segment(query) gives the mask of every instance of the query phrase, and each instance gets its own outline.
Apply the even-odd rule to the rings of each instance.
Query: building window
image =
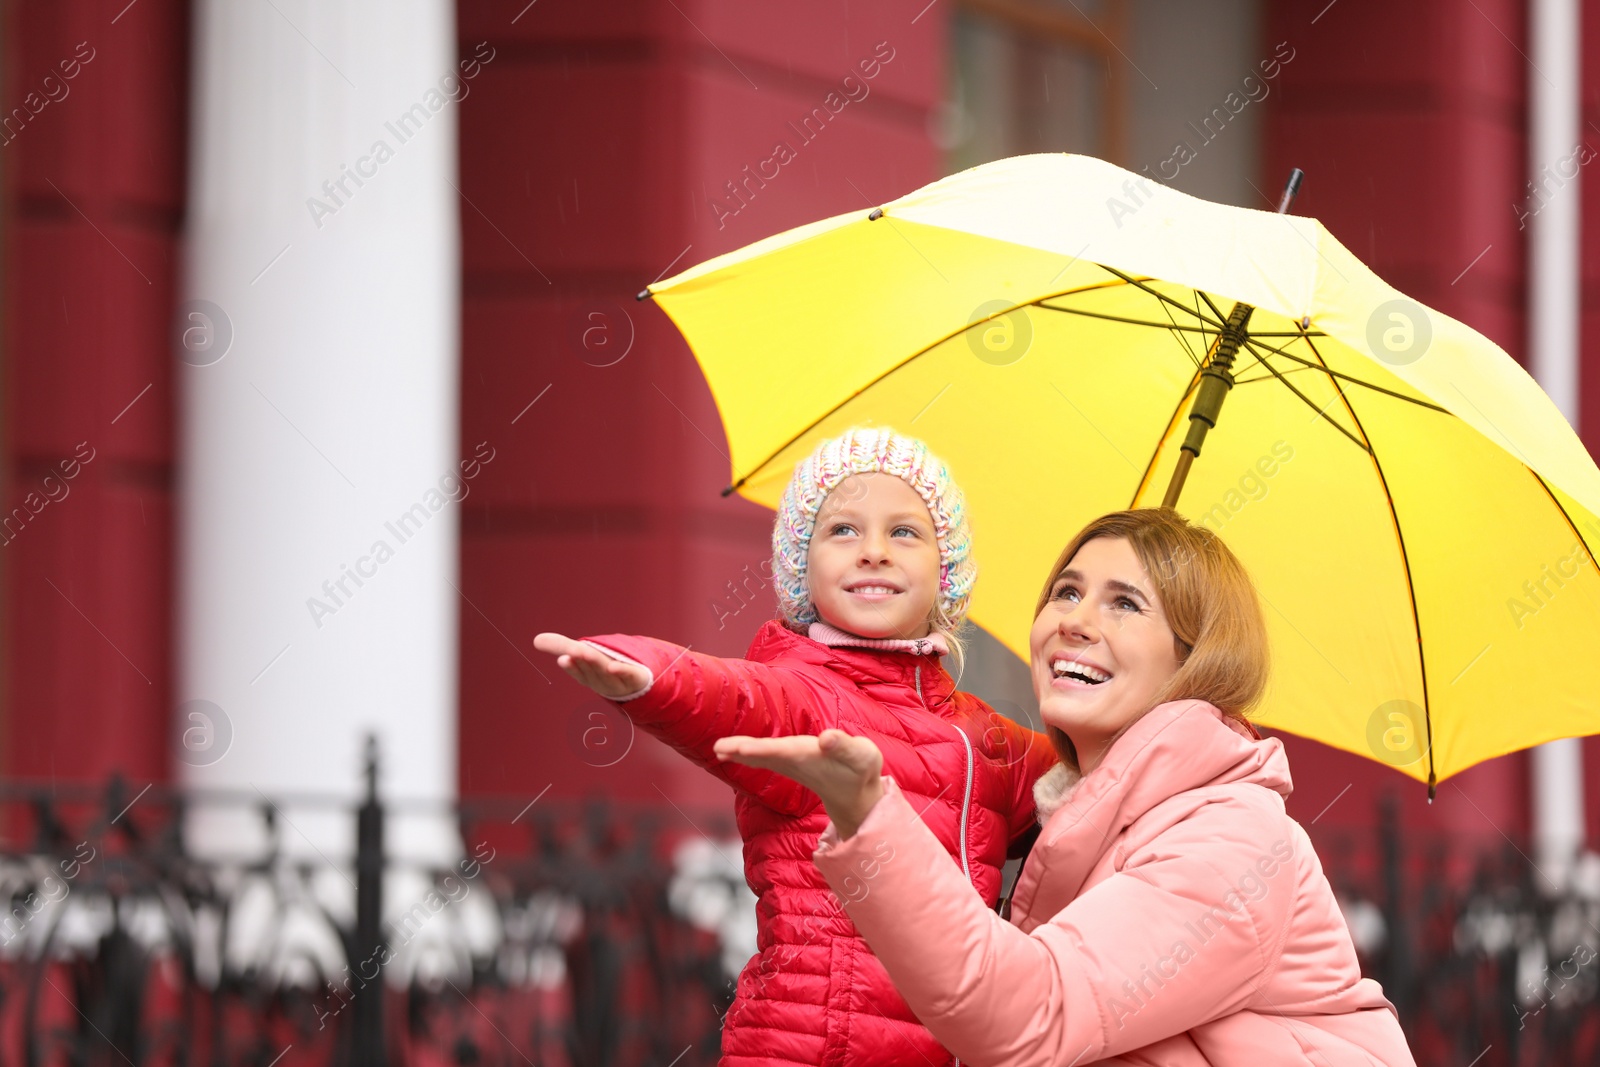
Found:
[[[946,98],[933,117],[931,134],[945,153],[947,174],[1006,156],[1036,152],[1063,151],[1091,154],[1124,165],[1126,80],[1125,0],[961,0],[952,17]]]

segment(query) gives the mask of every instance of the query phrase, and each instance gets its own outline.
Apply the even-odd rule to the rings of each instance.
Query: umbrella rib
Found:
[[[1251,384],[1256,382],[1272,380],[1272,375],[1264,375],[1252,378],[1236,378],[1234,385]],[[1315,368],[1301,366],[1281,372],[1286,376],[1296,373],[1312,372]]]
[[[722,490],[722,496],[731,495],[776,457],[849,403],[897,371],[956,335],[970,329],[973,324],[968,324],[960,329],[944,336],[909,356],[859,388],[799,431],[761,461]],[[1177,307],[1205,322],[1205,316],[1197,310],[1192,310],[1114,268],[1103,267],[1124,282],[1140,288],[1164,303]]]
[[[1103,319],[1116,322],[1156,329],[1203,333],[1207,332],[1203,327],[1178,325],[1173,321],[1170,325],[1157,322],[1130,318],[1076,308],[1060,306],[1044,303],[1044,300],[1058,299],[1060,297],[1047,297],[1039,301],[1035,306],[1059,312]]]
[[[1429,802],[1433,799],[1437,784],[1431,721],[1431,701],[1429,696],[1426,663],[1414,584],[1404,535],[1390,489],[1375,447],[1369,441],[1367,451],[1382,488],[1396,536],[1402,565],[1404,571],[1416,642],[1427,742]],[[1341,402],[1364,438],[1365,430],[1347,395],[1335,379],[1332,384]],[[1324,369],[1328,369],[1314,343],[1308,340],[1308,346]]]
[[[1250,349],[1257,362],[1274,376],[1288,389],[1314,411],[1316,415],[1343,434],[1364,451],[1371,452],[1371,443],[1358,438],[1335,420],[1326,414],[1325,408],[1320,408],[1308,397],[1289,381],[1257,352],[1247,339],[1246,344]]]
[[[1570,515],[1552,491],[1541,475],[1531,467],[1523,466],[1533,475],[1560,513],[1575,536],[1598,573],[1600,573],[1600,561],[1596,560],[1594,551],[1577,528]]]
[[[1181,331],[1199,332],[1201,328],[1190,326],[1179,326],[1174,320],[1170,326],[1151,321],[1140,320],[1080,309],[1053,305],[1040,301],[1034,306],[1057,312],[1094,318],[1172,332],[1185,350],[1191,363],[1196,367],[1200,367],[1200,361]]]
[[[1204,321],[1199,305],[1200,305],[1199,293],[1198,289],[1193,291],[1195,308],[1194,315]],[[1206,348],[1209,353],[1215,341],[1206,338]],[[1219,324],[1218,329],[1219,336],[1221,328]]]
[[[862,385],[801,429],[744,474],[740,476],[721,491],[722,496],[731,495],[775,458],[845,406],[883,381],[888,377],[952,338],[970,329],[975,323],[970,323],[936,340],[902,360]],[[989,321],[998,316],[1027,305],[1018,305],[1003,312],[997,312],[980,321]]]
[[[1050,310],[1159,329],[1206,334],[1210,332],[1204,326],[1180,325],[1172,318],[1170,308],[1163,302],[1162,309],[1169,319],[1168,324],[1113,315],[1076,308],[1055,305],[1045,302],[1068,295],[1097,290],[1075,290],[1073,294],[1059,294],[1042,298],[1036,302],[1035,306]],[[1323,331],[1281,332],[1251,331],[1251,338],[1274,337],[1298,338],[1304,336],[1327,336]],[[1312,366],[1308,361],[1306,366]]]
[[[1162,302],[1160,306],[1170,323],[1172,335],[1178,340],[1185,350],[1194,366],[1199,369],[1203,362],[1202,357],[1196,354],[1173,317],[1170,309]]]
[[[1307,368],[1321,371],[1331,377],[1344,380],[1363,387],[1409,403],[1445,414],[1453,414],[1448,409],[1428,401],[1408,396],[1385,387],[1379,386],[1343,372],[1334,371],[1324,363],[1310,361],[1288,352],[1277,346],[1256,342],[1255,338],[1268,335],[1251,333],[1250,338],[1252,343],[1300,364]],[[1307,332],[1299,337],[1326,336],[1325,334]]]
[[[1220,319],[1215,321],[1207,319],[1197,308],[1191,308],[1157,291],[1146,284],[1105,264],[1097,264],[1125,282],[1142,290],[1164,303],[1177,308],[1203,322],[1207,322],[1215,328],[1220,330],[1222,323]]]
[[[1210,295],[1199,289],[1194,290],[1198,298],[1203,299],[1216,317],[1220,320],[1225,320],[1229,317],[1223,314],[1211,299]]]

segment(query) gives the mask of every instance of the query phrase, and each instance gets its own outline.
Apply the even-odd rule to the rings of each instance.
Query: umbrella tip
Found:
[[[1298,192],[1304,179],[1304,171],[1296,166],[1291,172],[1277,208],[1278,214],[1285,214]]]
[[[869,221],[874,221],[880,218],[884,215],[884,210],[880,207],[873,209],[868,216]]]
[[[1434,771],[1430,769],[1428,785],[1428,804],[1431,805],[1434,799],[1436,792],[1436,779]]]
[[[636,301],[642,301],[648,299],[653,295],[648,287],[636,294]]]
[[[735,486],[731,484],[721,490],[720,495],[725,498],[731,495],[735,492]]]

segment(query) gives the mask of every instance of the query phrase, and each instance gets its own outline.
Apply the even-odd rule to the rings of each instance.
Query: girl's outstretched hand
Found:
[[[558,666],[576,680],[602,696],[612,699],[636,692],[650,683],[651,677],[646,669],[635,664],[612,658],[592,646],[556,633],[547,632],[538,634],[533,641],[537,650],[556,655]]]
[[[800,735],[777,737],[728,736],[715,741],[714,749],[719,759],[772,770],[813,790],[820,797],[841,839],[851,838],[882,793],[882,753],[870,739],[849,735],[843,730],[829,728],[817,736]]]

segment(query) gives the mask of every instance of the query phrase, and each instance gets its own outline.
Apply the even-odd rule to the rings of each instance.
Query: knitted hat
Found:
[[[849,476],[866,473],[890,473],[906,481],[924,501],[932,519],[940,556],[939,605],[952,624],[958,624],[965,616],[976,575],[976,565],[971,555],[971,534],[962,493],[944,463],[931,453],[922,441],[882,428],[855,427],[821,444],[809,457],[798,464],[780,502],[773,530],[773,576],[781,612],[790,625],[798,628],[819,620],[806,583],[808,550],[818,513],[826,496]]]

